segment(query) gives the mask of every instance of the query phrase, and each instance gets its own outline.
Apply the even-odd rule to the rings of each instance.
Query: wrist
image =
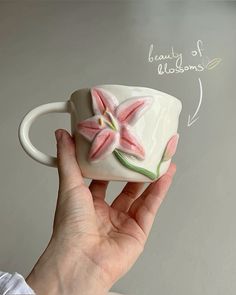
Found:
[[[35,291],[37,295],[69,295],[79,294],[82,295],[107,295],[109,288],[102,280],[102,270],[92,263],[88,258],[77,251],[69,250],[71,251],[65,251],[51,240],[48,246],[37,262],[29,275],[26,279],[26,281],[31,288]],[[59,252],[63,251],[63,253]]]

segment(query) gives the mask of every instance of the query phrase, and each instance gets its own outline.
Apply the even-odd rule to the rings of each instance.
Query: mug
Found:
[[[182,106],[180,100],[166,93],[146,87],[104,84],[77,90],[72,93],[67,101],[61,102],[54,102],[38,106],[26,114],[19,125],[18,134],[21,145],[27,154],[35,160],[45,165],[57,167],[57,158],[40,152],[31,142],[29,138],[29,129],[34,120],[41,115],[54,112],[59,113],[69,113],[71,118],[71,134],[75,140],[76,158],[81,170],[83,177],[92,179],[143,182],[152,182],[156,180],[166,172],[176,149],[179,137],[177,132],[179,116]]]

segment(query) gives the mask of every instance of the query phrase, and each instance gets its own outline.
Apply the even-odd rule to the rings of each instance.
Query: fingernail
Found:
[[[176,173],[177,168],[175,164],[174,172],[173,170],[173,175],[177,174]]]
[[[62,130],[59,129],[55,131],[55,136],[57,141],[59,141],[62,137],[63,133]]]
[[[175,167],[172,172],[172,177],[174,177],[176,173],[176,167]]]
[[[175,177],[174,176],[176,172],[176,166],[173,162],[173,164],[171,163],[166,173],[167,174],[171,177]]]

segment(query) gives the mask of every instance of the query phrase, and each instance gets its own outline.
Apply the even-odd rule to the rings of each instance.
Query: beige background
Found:
[[[26,155],[18,142],[17,129],[21,119],[28,110],[45,103],[66,100],[75,89],[104,83],[148,86],[182,98],[183,106],[180,122],[180,141],[177,155],[174,160],[177,164],[177,174],[169,193],[158,214],[144,252],[130,272],[115,285],[113,290],[131,295],[157,294],[166,295],[212,295],[223,294],[232,295],[236,293],[236,238],[235,215],[236,202],[235,195],[235,158],[236,143],[235,134],[236,116],[235,83],[236,7],[235,2],[205,2],[191,3],[175,1],[171,3],[123,1],[105,2],[8,1],[0,3],[0,187],[0,269],[9,272],[17,271],[26,276],[43,250],[50,237],[57,193],[58,179],[56,170],[39,164]],[[198,75],[189,72],[182,75],[160,76],[156,74],[156,68],[147,63],[148,48],[151,43],[159,45],[164,51],[168,51],[171,44],[185,52],[190,51],[194,42],[199,38],[203,40],[209,55],[223,58],[222,63],[212,71],[202,73],[203,97],[199,120],[187,128],[187,116],[194,113],[199,100]],[[44,152],[56,154],[54,130],[58,128],[69,128],[69,115],[53,114],[36,121],[31,130],[31,137],[34,144]],[[109,203],[121,189],[124,184],[111,182],[107,198]]]

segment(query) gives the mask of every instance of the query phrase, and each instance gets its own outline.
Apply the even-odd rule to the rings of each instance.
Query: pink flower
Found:
[[[145,152],[143,146],[138,141],[130,129],[140,117],[147,109],[151,105],[153,97],[149,96],[131,97],[119,104],[117,98],[110,92],[101,88],[95,87],[91,89],[92,103],[94,114],[94,116],[80,122],[77,126],[78,132],[84,136],[88,140],[93,142],[89,154],[89,160],[94,162],[102,159],[113,152],[115,148],[127,153],[133,155],[142,160],[145,156]]]
[[[176,151],[179,138],[179,134],[175,134],[177,135],[172,136],[168,142],[162,159],[163,161],[167,161],[173,157]]]

